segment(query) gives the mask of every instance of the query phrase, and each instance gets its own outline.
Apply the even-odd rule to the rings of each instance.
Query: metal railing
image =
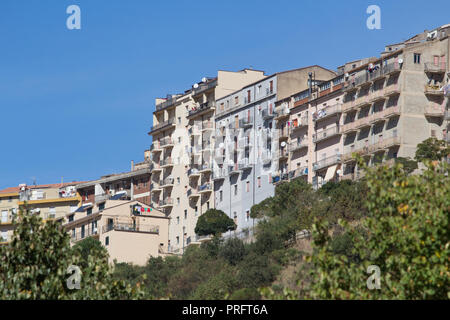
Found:
[[[290,130],[291,133],[298,129],[303,127],[308,126],[308,115],[305,115],[293,120]],[[297,122],[294,121],[297,120]]]
[[[199,84],[199,87],[193,89],[193,95],[196,95],[200,93],[215,87],[217,86],[217,80],[215,80],[205,84]]]
[[[332,127],[317,133],[313,135],[313,142],[318,142],[333,136],[335,136],[341,133],[340,127],[338,126],[334,126]]]
[[[266,108],[262,110],[262,118],[265,120],[276,117],[277,115],[277,114],[273,109],[271,110],[268,108]]]
[[[175,125],[175,119],[172,118],[168,120],[158,124],[151,127],[150,128],[150,133],[155,132],[153,131],[159,130],[165,127],[172,126],[170,125]]]
[[[290,143],[290,152],[294,152],[307,147],[309,146],[308,140],[305,138],[299,141],[295,141]]]
[[[160,201],[159,205],[160,207],[171,206],[173,205],[173,199],[169,198],[165,199],[164,199]]]
[[[213,190],[212,189],[212,184],[210,183],[204,183],[206,184],[201,185],[198,190],[200,192],[204,192]]]
[[[341,154],[337,154],[332,156],[318,161],[313,164],[313,167],[314,171],[320,170],[320,169],[336,164],[341,162],[342,156]]]
[[[166,158],[168,159],[165,159],[161,161],[161,166],[163,167],[165,166],[169,166],[173,165],[173,162],[171,158]]]
[[[217,180],[224,179],[228,174],[227,170],[224,168],[218,168],[213,171],[213,180]]]
[[[292,179],[303,176],[307,176],[308,174],[308,168],[307,166],[303,166],[303,167],[298,168],[289,172],[289,178]]]
[[[253,117],[248,117],[248,116],[244,118],[239,120],[239,127],[241,128],[245,128],[253,125]]]
[[[145,225],[130,223],[126,223],[114,222],[116,223],[106,225],[102,227],[102,233],[106,233],[114,230],[115,231],[126,231],[133,232],[152,233],[159,234],[159,226],[151,225]]]
[[[342,111],[342,103],[337,103],[326,107],[313,114],[313,121],[316,121],[327,118],[327,117],[332,116],[336,114],[340,114]]]
[[[200,113],[207,110],[212,110],[210,109],[215,108],[215,101],[208,101],[210,102],[203,103],[198,106],[188,111],[188,117],[190,117]]]
[[[249,169],[249,168],[253,167],[253,165],[248,158],[244,158],[246,159],[243,159],[238,162],[238,166],[239,170]]]

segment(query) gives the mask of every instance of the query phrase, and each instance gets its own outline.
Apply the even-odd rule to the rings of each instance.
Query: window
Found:
[[[92,213],[92,208],[93,207],[87,209],[87,215],[91,215]]]
[[[234,186],[234,194],[236,197],[238,189],[237,184],[236,183]]]
[[[178,117],[178,124],[181,124],[181,117]]]
[[[198,213],[198,208],[196,205],[195,210],[195,214],[197,217]]]
[[[220,190],[219,195],[219,201],[223,201],[223,192],[224,191]]]
[[[103,211],[105,208],[105,203],[101,203],[98,205],[99,211]]]
[[[70,222],[74,221],[74,214],[73,214],[68,217],[68,221]]]
[[[210,207],[209,202],[208,200],[206,204],[207,204],[207,209],[208,211]]]
[[[177,177],[177,184],[180,185],[180,177]]]
[[[178,143],[181,143],[182,139],[181,135],[179,138],[178,136]]]
[[[187,219],[187,209],[185,209],[184,212],[184,219]]]
[[[179,238],[179,236],[177,236],[176,239],[177,244],[179,244],[180,243]]]
[[[250,103],[251,101],[251,91],[249,90],[247,90],[247,103]]]
[[[108,235],[105,239],[105,246],[108,246],[109,244],[109,237]]]
[[[177,224],[181,223],[180,222],[180,219],[178,215],[177,217]]]
[[[246,183],[246,192],[249,192],[250,190],[250,183],[248,180]]]
[[[85,236],[85,225],[82,225],[81,228],[81,238],[84,238]]]
[[[250,210],[246,210],[246,221],[249,221],[250,215]]]
[[[258,177],[257,180],[258,184],[258,188],[261,188],[261,177]]]
[[[12,202],[12,197],[9,197],[8,200],[8,202]]]
[[[239,103],[239,98],[237,95],[235,98],[235,105],[238,105]]]
[[[270,81],[270,93],[273,93],[273,81]]]
[[[414,63],[416,64],[420,64],[421,54],[417,53],[414,53]]]
[[[180,198],[178,196],[177,200],[177,204],[180,205]]]
[[[272,177],[269,173],[268,178],[268,183],[271,184],[272,182]]]

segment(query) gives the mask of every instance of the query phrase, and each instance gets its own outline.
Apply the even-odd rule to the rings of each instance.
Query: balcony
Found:
[[[246,136],[239,140],[239,147],[242,149],[251,148],[252,146],[251,140],[249,136]]]
[[[392,147],[399,146],[401,143],[400,139],[397,135],[395,131],[394,133],[389,133],[385,136],[381,135],[382,136],[374,136],[372,141],[370,145],[369,146],[369,152],[373,153],[381,151],[386,150]]]
[[[199,84],[198,88],[194,88],[192,89],[193,93],[193,96],[195,96],[205,92],[217,86],[217,80],[214,80],[207,83],[205,83]]]
[[[1,216],[0,225],[11,225],[15,222],[17,218],[17,214],[11,213],[13,212],[7,211],[9,212],[5,215],[3,215]]]
[[[224,168],[218,168],[213,171],[213,175],[212,179],[215,181],[217,181],[222,180],[226,178],[228,174],[227,170]]]
[[[262,117],[265,121],[266,120],[272,119],[278,114],[276,113],[272,110],[270,108],[266,108],[262,110]]]
[[[384,95],[385,97],[389,97],[394,96],[400,94],[401,88],[400,90],[400,86],[397,82],[397,84],[390,85],[384,88]]]
[[[190,168],[187,172],[188,177],[191,178],[195,178],[201,176],[200,169],[199,165],[194,167]]]
[[[427,117],[443,117],[445,116],[445,112],[444,107],[436,103],[432,103],[425,107],[424,115]]]
[[[93,229],[89,228],[87,230],[83,230],[75,233],[71,232],[70,234],[71,238],[70,240],[72,243],[77,242],[86,238],[94,236],[98,236],[98,229],[96,228]],[[103,228],[104,228],[108,226],[104,226]],[[102,232],[106,232],[108,231],[104,231]]]
[[[200,134],[200,130],[199,130],[197,125],[195,124],[190,128],[188,130],[188,135],[191,137],[199,136]]]
[[[307,148],[308,148],[309,144],[307,139],[306,138],[299,141],[292,142],[290,145],[290,152],[293,153],[302,149]]]
[[[212,192],[212,184],[210,183],[206,183],[202,185],[198,188],[200,194],[204,194],[207,193]]]
[[[160,208],[161,208],[173,207],[173,200],[174,199],[169,198],[161,200],[159,204]]]
[[[114,223],[106,225],[102,227],[102,233],[106,233],[112,231],[139,232],[146,233],[159,234],[159,226],[151,225],[145,225],[133,223],[124,223],[114,222]]]
[[[198,116],[202,115],[215,110],[215,101],[208,101],[210,102],[203,103],[198,106],[199,107],[194,107],[193,109],[189,110],[187,118],[190,119],[194,118]]]
[[[150,130],[149,135],[152,135],[162,130],[165,130],[170,129],[175,127],[175,118],[174,120],[173,118],[166,121],[160,123],[151,127]]]
[[[158,193],[162,191],[162,186],[159,184],[155,183],[151,183],[150,188],[151,192],[154,193]]]
[[[187,196],[189,200],[191,200],[195,198],[198,198],[200,195],[197,188],[192,188],[187,191]]]
[[[289,177],[290,179],[294,179],[299,177],[308,176],[308,167],[306,166],[298,168],[295,170],[293,170],[289,172]]]
[[[153,142],[151,146],[150,147],[150,151],[153,153],[163,152],[161,151],[163,150],[159,142]]]
[[[345,147],[345,149],[344,153],[342,157],[342,161],[345,163],[355,161],[353,158],[353,154],[355,153],[361,156],[366,156],[370,154],[369,145],[368,141],[363,141],[363,140],[357,142],[349,147]]]
[[[279,158],[279,160],[287,160],[289,157],[289,152],[287,148],[279,150],[277,154],[277,158]]]
[[[177,97],[175,96],[173,96],[171,97],[165,101],[157,105],[156,106],[156,112],[160,111],[174,105],[177,101]]]
[[[380,90],[382,89],[378,90],[377,90],[370,93],[369,98],[370,96],[369,101],[370,103],[374,103],[379,101],[383,101],[387,99],[386,98],[384,94],[384,90]]]
[[[302,128],[308,127],[308,115],[305,115],[301,117],[293,120],[292,124],[290,128],[290,132],[291,134]]]
[[[425,89],[424,91],[425,95],[440,96],[444,97],[444,91],[442,86],[436,85],[425,85]]]
[[[173,187],[174,185],[174,178],[170,177],[169,177],[165,179],[164,179],[162,183],[162,187],[165,188]]]
[[[200,168],[200,173],[203,174],[210,173],[212,170],[212,165],[210,164],[203,164]]]
[[[289,109],[285,107],[281,107],[279,111],[277,112],[275,116],[275,120],[278,121],[288,118],[290,115]]]
[[[399,106],[393,106],[391,107],[385,108],[384,113],[384,117],[387,119],[401,115],[400,114],[400,110]]]
[[[240,174],[241,171],[239,170],[238,165],[239,164],[235,164],[235,165],[228,166],[228,173],[229,175],[233,175]]]
[[[211,121],[206,121],[202,122],[202,124],[201,131],[204,132],[210,130],[214,130],[214,123]]]
[[[162,139],[161,138],[160,144],[163,149],[170,147],[173,147],[174,145],[174,143],[171,137],[167,137]]]
[[[251,117],[246,117],[244,118],[239,120],[239,127],[244,129],[249,128],[253,126],[253,118]]]
[[[313,135],[313,142],[316,143],[338,135],[342,133],[341,132],[340,127],[336,126],[335,126],[333,127],[332,127],[317,133]]]
[[[388,65],[383,67],[383,72],[387,75],[394,75],[400,73],[402,69],[399,63],[394,62],[389,64]]]
[[[253,165],[248,158],[246,158],[239,161],[238,166],[239,170],[243,170],[242,171],[251,169],[253,166]]]
[[[289,132],[288,127],[283,127],[285,128],[281,128],[277,129],[278,137],[279,140],[285,140],[289,138]]]
[[[442,74],[446,72],[446,63],[444,62],[440,62],[442,63],[425,63],[424,65],[424,69],[425,73],[433,74]]]
[[[336,155],[326,158],[317,162],[313,164],[313,170],[316,171],[333,165],[336,164],[340,163],[342,159],[342,157],[340,154],[336,154]]]
[[[313,114],[313,121],[317,121],[328,118],[335,115],[343,113],[342,112],[342,104],[340,103],[332,105],[331,105],[324,108]]]
[[[342,112],[347,112],[352,110],[356,110],[363,107],[368,106],[372,105],[371,104],[369,101],[369,99],[368,95],[367,95],[356,98],[355,100],[348,101],[343,104],[341,110],[342,108]]]
[[[161,161],[161,166],[162,168],[166,168],[170,167],[174,165],[172,159],[170,158],[168,158]]]

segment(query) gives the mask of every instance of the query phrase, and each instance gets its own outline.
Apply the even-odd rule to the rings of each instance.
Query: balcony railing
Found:
[[[317,133],[313,135],[313,142],[316,143],[318,142],[337,135],[341,134],[341,132],[340,127],[336,126],[332,127]]]
[[[268,108],[266,108],[262,110],[262,117],[264,120],[271,119],[275,117],[276,117],[277,113],[275,112],[273,111],[275,110],[271,110]]]
[[[239,170],[243,170],[252,168],[253,166],[253,165],[248,158],[244,159],[243,158],[240,162],[239,160],[238,166]]]
[[[201,130],[203,131],[207,130],[211,130],[214,129],[214,123],[211,121],[205,121],[203,122],[202,123]]]
[[[188,198],[193,197],[197,197],[199,196],[198,191],[198,189],[196,188],[192,188],[187,191],[187,196]]]
[[[115,231],[122,231],[135,232],[148,233],[159,234],[159,226],[151,225],[146,225],[130,223],[122,223],[116,222],[118,223],[109,224],[102,227],[102,233],[106,233],[114,230]]]
[[[290,152],[292,153],[296,151],[300,150],[309,146],[308,140],[306,138],[299,141],[291,142],[290,147]]]
[[[438,63],[425,63],[424,66],[424,71],[428,73],[445,73],[446,71],[446,63],[444,62],[440,62]]]
[[[176,97],[171,97],[171,98],[157,105],[156,106],[156,111],[159,111],[164,109],[170,106],[171,106],[176,103],[177,99]]]
[[[174,178],[172,177],[167,177],[169,178],[165,178],[162,183],[162,186],[165,187],[170,186],[174,184]]]
[[[228,174],[227,170],[224,168],[218,168],[213,171],[213,180],[221,180],[226,178]]]
[[[212,165],[210,164],[202,164],[200,168],[200,172],[203,173],[207,172],[212,170]]]
[[[341,154],[337,154],[330,157],[320,160],[313,164],[313,169],[316,171],[329,166],[340,163],[342,156]]]
[[[324,108],[313,114],[313,121],[316,121],[327,118],[334,115],[339,114],[342,112],[342,103],[338,103],[338,104],[331,105]]]
[[[232,165],[228,166],[228,171],[229,175],[238,174],[240,173],[240,171],[238,167],[238,164],[234,164],[236,165]]]
[[[159,206],[162,207],[166,207],[173,206],[173,199],[169,198],[165,199],[164,199],[160,201]]]
[[[90,228],[87,229],[83,231],[81,231],[75,232],[77,233],[70,232],[71,240],[72,242],[76,242],[84,239],[88,237],[94,236],[99,234],[97,228],[92,229]],[[106,226],[102,227],[105,228]]]
[[[291,133],[297,130],[298,129],[308,126],[308,115],[305,115],[299,118],[293,120],[290,130]],[[295,121],[296,120],[298,121]]]
[[[193,89],[193,95],[197,95],[201,93],[217,86],[217,80],[215,80],[208,83],[203,84],[199,84],[199,87]]]
[[[281,159],[286,158],[290,157],[289,156],[289,151],[286,147],[285,149],[282,149],[278,151],[277,156],[277,157]]]
[[[372,138],[372,142],[369,147],[369,150],[371,153],[376,152],[387,149],[394,146],[400,145],[401,141],[400,140],[395,131],[395,133],[390,133],[385,136],[375,136]]]
[[[159,142],[155,141],[155,143],[154,141],[150,147],[150,151],[153,152],[161,152],[162,150],[162,148]]]
[[[424,89],[425,94],[430,95],[436,95],[443,96],[444,94],[443,86],[435,85],[425,85],[425,91]]]
[[[242,128],[247,128],[253,126],[253,117],[248,117],[248,116],[244,118],[239,120],[239,127]]]
[[[212,184],[210,183],[206,183],[202,185],[198,189],[200,193],[202,193],[212,191]]]
[[[163,167],[172,166],[173,164],[173,162],[171,158],[168,158],[161,161],[161,167]]]
[[[171,137],[168,137],[161,139],[160,143],[161,145],[161,147],[173,146],[174,143]]]
[[[306,166],[295,169],[289,172],[289,177],[290,179],[294,179],[298,177],[305,176],[309,175],[308,174],[308,167]]]
[[[432,103],[425,107],[424,116],[435,117],[443,117],[445,116],[445,112],[444,107],[436,103]]]
[[[208,101],[210,102],[203,103],[198,106],[188,111],[188,117],[192,117],[198,114],[205,112],[205,111],[214,110],[215,106],[215,101]]]
[[[170,119],[168,120],[153,126],[150,128],[150,132],[149,133],[151,134],[157,131],[167,127],[173,126],[175,125],[175,121],[174,119]]]

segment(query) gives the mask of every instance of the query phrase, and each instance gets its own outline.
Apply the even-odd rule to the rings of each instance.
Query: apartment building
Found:
[[[369,166],[383,161],[392,163],[397,157],[414,157],[417,144],[432,136],[441,139],[448,139],[449,121],[448,98],[450,94],[448,60],[450,24],[418,35],[404,42],[387,46],[379,59],[375,57],[349,62],[338,68],[338,76],[328,81],[311,79],[309,88],[277,102],[277,107],[285,110],[285,119],[288,130],[281,124],[279,137],[287,142],[279,147],[289,148],[289,153],[283,150],[279,151],[279,175],[274,176],[274,183],[299,178],[305,179],[316,188],[331,180],[348,179],[357,179],[363,174],[357,166],[353,157],[354,153],[360,154]]]
[[[27,186],[26,184],[22,184],[17,187],[8,188],[0,191],[0,209],[1,215],[0,234],[2,238],[0,242],[5,243],[9,242],[12,236],[20,208],[27,204],[28,209],[33,213],[40,216],[45,221],[50,220],[54,220],[63,224],[66,215],[76,210],[81,202],[81,198],[77,193],[75,187],[79,182],[72,182],[70,183],[52,184]]]
[[[211,181],[212,148],[214,141],[214,111],[216,107],[216,100],[226,95],[262,78],[264,72],[246,69],[237,72],[219,71],[216,78],[203,78],[200,83],[196,83],[188,90],[181,94],[172,95],[164,99],[156,99],[156,109],[153,116],[153,125],[149,133],[152,137],[151,155],[152,161],[151,169],[152,175],[151,201],[153,206],[162,210],[170,218],[170,251],[181,253],[187,245],[201,240],[194,231],[198,217],[207,210],[214,207],[213,191]]]
[[[70,235],[72,245],[89,237],[97,239],[104,245],[108,252],[110,264],[114,261],[130,263],[137,265],[145,265],[150,256],[155,257],[167,255],[168,235],[168,219],[164,213],[136,200],[132,201],[126,200],[113,200],[111,198],[103,202],[98,202],[91,206],[87,212],[83,205],[68,217],[68,222],[64,224],[64,227]]]
[[[284,134],[288,129],[281,122],[288,114],[284,109],[276,110],[277,102],[291,96],[296,90],[306,88],[308,84],[309,73],[315,74],[319,77],[325,79],[335,76],[334,72],[318,66],[312,66],[278,73],[264,78],[218,100],[215,118],[216,136],[214,169],[213,173],[215,202],[215,206],[229,215],[237,225],[237,232],[254,227],[255,221],[249,217],[251,207],[265,199],[274,195],[274,186],[272,182],[272,174],[278,171],[280,159],[283,160],[281,153],[285,151]]]
[[[441,139],[448,139],[448,100],[445,96],[444,87],[448,83],[449,45],[450,24],[428,32],[421,33],[403,43],[387,46],[381,57],[367,64],[345,73],[343,114],[345,119],[343,129],[344,138],[343,153],[343,179],[354,179],[360,177],[361,173],[352,157],[353,152],[360,154],[370,166],[383,161],[393,161],[398,157],[414,157],[417,144],[430,137]]]

